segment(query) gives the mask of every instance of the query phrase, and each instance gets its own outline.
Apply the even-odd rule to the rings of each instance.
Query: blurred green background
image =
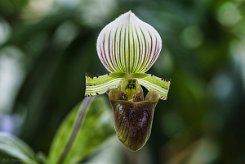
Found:
[[[95,46],[97,37],[102,28],[121,14],[131,10],[141,19],[155,27],[162,37],[163,41],[163,49],[159,58],[149,73],[171,80],[170,92],[167,101],[160,101],[156,107],[151,136],[145,147],[138,152],[134,153],[124,148],[114,136],[103,148],[88,157],[84,161],[99,164],[105,163],[160,164],[214,164],[218,163],[231,164],[245,164],[245,94],[244,90],[245,78],[245,0],[221,0],[217,1],[205,0],[106,0],[0,0],[0,130],[15,134],[26,142],[37,152],[41,151],[47,155],[54,135],[61,122],[73,107],[83,99],[85,87],[85,73],[101,75],[107,73],[98,59]]]

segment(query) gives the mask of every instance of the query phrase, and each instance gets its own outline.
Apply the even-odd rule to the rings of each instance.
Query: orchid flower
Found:
[[[162,80],[164,79],[145,73],[150,69],[157,59],[160,53],[162,46],[162,41],[158,32],[150,25],[144,22],[137,17],[130,10],[116,19],[104,27],[100,33],[97,40],[97,50],[98,56],[102,64],[110,73],[101,76],[91,77],[86,76],[86,96],[93,96],[101,94],[108,93],[109,99],[113,110],[116,133],[119,139],[125,146],[134,151],[138,150],[143,147],[150,135],[152,123],[155,107],[159,99],[166,100],[170,84],[170,81]],[[142,86],[148,90],[148,92],[145,97]]]

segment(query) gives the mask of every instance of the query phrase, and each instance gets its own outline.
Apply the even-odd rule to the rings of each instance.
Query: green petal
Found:
[[[86,76],[86,89],[85,96],[92,96],[105,93],[106,92],[121,85],[121,80],[124,79],[130,78],[135,79],[139,82],[139,84],[143,86],[149,91],[153,91],[157,92],[162,100],[166,100],[167,98],[168,93],[170,85],[170,81],[167,81],[155,76],[149,74],[141,73],[130,74],[124,73],[110,73],[112,74],[102,75],[103,76],[90,77]]]
[[[167,81],[157,77],[149,74],[144,74],[147,75],[146,77],[142,78],[137,78],[138,81],[140,85],[144,86],[146,88],[150,91],[155,91],[160,95],[160,99],[165,100],[167,99],[167,97],[170,85],[170,81]]]
[[[98,76],[94,77],[90,77],[86,76],[86,87],[85,96],[92,96],[105,93],[106,92],[111,89],[118,87],[122,78],[116,78],[112,76],[109,75],[111,74],[107,74],[107,75]]]

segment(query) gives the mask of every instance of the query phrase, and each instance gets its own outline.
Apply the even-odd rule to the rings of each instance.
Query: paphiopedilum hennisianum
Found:
[[[90,77],[86,76],[86,96],[92,96],[105,93],[108,93],[109,99],[113,110],[116,133],[120,141],[129,148],[135,151],[140,149],[147,141],[150,135],[155,106],[159,99],[166,100],[170,84],[170,82],[146,73],[156,61],[162,48],[162,43],[161,38],[157,31],[150,25],[142,21],[133,13],[129,11],[116,19],[104,27],[100,33],[97,40],[97,52],[100,60],[104,66],[110,73],[105,75],[94,77]],[[148,90],[148,93],[144,96],[142,85]]]

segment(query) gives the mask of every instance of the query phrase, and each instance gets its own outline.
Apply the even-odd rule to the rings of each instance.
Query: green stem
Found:
[[[63,151],[60,156],[58,162],[58,164],[62,164],[63,163],[71,148],[74,142],[79,131],[84,120],[84,118],[86,111],[94,99],[94,97],[85,97],[79,109],[76,120],[75,120],[71,135],[70,136],[63,150]]]

